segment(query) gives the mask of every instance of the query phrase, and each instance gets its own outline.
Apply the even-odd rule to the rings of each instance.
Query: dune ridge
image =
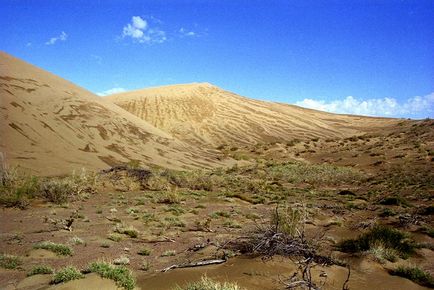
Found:
[[[139,159],[143,164],[160,166],[170,168],[186,168],[209,167],[219,164],[218,155],[215,151],[193,147],[174,138],[169,134],[155,127],[115,105],[72,83],[5,53],[0,52],[0,90],[1,94],[0,105],[0,150],[3,159],[10,165],[19,165],[36,173],[49,175],[69,173],[73,170],[84,167],[92,170],[105,168],[112,165]]]
[[[283,142],[295,139],[324,138],[347,137],[373,131],[396,124],[398,120],[392,119],[334,114],[312,110],[286,104],[251,99],[226,91],[208,83],[193,83],[144,89],[107,96],[106,98],[140,118],[184,141],[192,144],[217,146],[223,144],[250,144],[274,142]]]

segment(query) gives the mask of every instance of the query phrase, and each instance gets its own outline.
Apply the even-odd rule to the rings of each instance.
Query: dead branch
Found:
[[[348,273],[347,278],[344,283],[343,286],[342,290],[348,290],[350,289],[348,285],[348,283],[350,278],[351,272],[351,268],[349,264],[347,267],[348,269]]]
[[[210,260],[206,260],[195,262],[183,264],[175,264],[165,268],[160,271],[162,272],[166,272],[173,269],[180,268],[198,267],[203,266],[215,264],[221,264],[227,261],[228,260],[220,259],[214,259]]]

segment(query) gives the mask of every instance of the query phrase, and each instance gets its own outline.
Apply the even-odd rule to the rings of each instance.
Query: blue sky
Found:
[[[0,49],[56,74],[96,93],[136,89],[153,86],[194,82],[209,82],[223,88],[252,98],[290,103],[333,112],[417,118],[434,117],[434,0],[401,1],[383,0],[298,1],[184,0],[136,1],[130,0],[80,1],[38,0],[32,1],[0,0]]]

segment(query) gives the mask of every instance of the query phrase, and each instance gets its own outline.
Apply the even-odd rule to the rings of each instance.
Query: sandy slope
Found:
[[[339,115],[310,110],[290,105],[249,99],[221,89],[208,83],[195,83],[189,84],[168,86],[138,90],[109,96],[106,98],[144,120],[182,140],[188,141],[192,144],[210,144],[214,146],[227,143],[232,144],[247,144],[277,141],[288,141],[295,138],[304,139],[318,137],[344,137],[367,132],[395,124],[398,120],[379,118],[370,118],[357,116]]]
[[[116,163],[137,159],[147,164],[154,164],[172,168],[209,166],[217,163],[215,152],[196,148],[186,144],[115,105],[61,78],[0,51],[0,159],[5,159],[9,165],[19,165],[45,175],[69,173],[73,169],[84,167],[92,169],[100,169]]]

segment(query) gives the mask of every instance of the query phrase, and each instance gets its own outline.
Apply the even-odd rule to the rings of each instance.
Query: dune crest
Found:
[[[84,167],[90,169],[101,169],[116,164],[133,160],[140,160],[143,164],[163,166],[169,168],[184,168],[209,167],[219,163],[216,152],[198,148],[186,144],[115,105],[74,84],[5,53],[0,53],[0,120],[0,152],[8,165],[19,165],[36,173],[47,175],[69,173],[73,170]]]
[[[184,141],[194,144],[217,146],[223,144],[250,144],[289,141],[296,138],[303,139],[321,137],[330,138],[351,136],[368,132],[398,123],[396,119],[375,118],[332,114],[280,103],[276,103],[251,99],[229,92],[207,83],[194,83],[145,89],[111,95],[105,98],[116,104],[140,118]]]

